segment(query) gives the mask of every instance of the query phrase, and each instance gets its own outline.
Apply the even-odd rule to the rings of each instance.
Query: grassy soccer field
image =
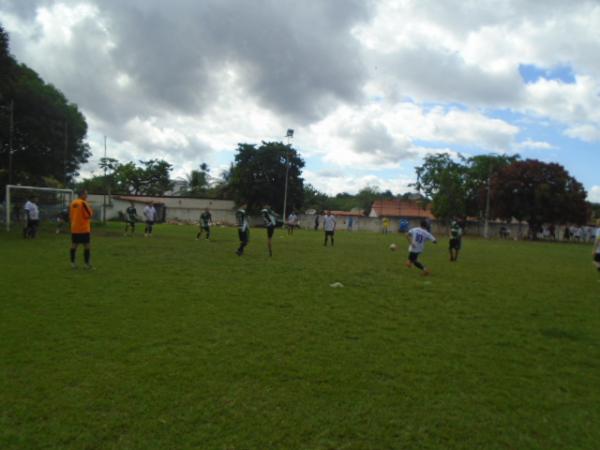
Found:
[[[267,258],[265,230],[253,229],[246,256],[236,257],[236,229],[214,229],[213,242],[195,241],[195,226],[156,226],[154,239],[123,238],[120,225],[95,228],[93,258],[96,271],[71,270],[68,260],[68,235],[55,236],[47,229],[37,241],[23,241],[16,233],[0,235],[0,406],[0,449],[397,449],[401,448],[570,449],[598,448],[600,431],[600,278],[592,267],[590,246],[499,241],[466,240],[459,263],[447,262],[447,240],[427,247],[422,259],[433,271],[428,279],[403,266],[406,247],[402,236],[339,232],[335,248],[322,247],[322,232],[300,231],[290,238],[280,229],[274,237],[274,258]],[[397,253],[387,250],[391,241],[400,245]],[[345,287],[330,288],[335,281]]]

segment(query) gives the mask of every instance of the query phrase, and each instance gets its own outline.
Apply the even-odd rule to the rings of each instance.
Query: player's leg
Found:
[[[596,267],[599,273],[600,271],[600,253],[596,253],[594,256],[594,260]]]
[[[326,230],[324,233],[324,246],[327,246],[328,237],[328,233]]]
[[[206,234],[206,238],[204,239],[209,240],[211,235],[211,230],[210,226],[206,226],[208,227],[205,227]]]
[[[196,240],[199,240],[202,234],[203,230],[202,226],[200,226],[199,230],[196,236]]]
[[[71,236],[71,241],[72,241],[70,249],[70,260],[72,268],[76,268],[76,254],[78,245],[77,240],[77,235],[73,234]]]
[[[92,268],[91,263],[91,249],[90,238],[89,233],[86,238],[87,242],[84,242],[84,260],[86,268]]]
[[[331,242],[331,246],[334,246],[334,239],[335,231],[332,231],[330,235]]]
[[[272,239],[274,232],[274,227],[267,227],[267,236],[268,238],[267,243],[269,254],[269,256],[272,256]]]
[[[240,256],[244,253],[244,249],[248,243],[248,231],[246,230],[247,231],[238,230],[238,234],[240,243],[240,245],[236,253]]]

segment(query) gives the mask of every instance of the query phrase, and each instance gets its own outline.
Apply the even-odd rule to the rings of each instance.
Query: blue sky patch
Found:
[[[519,72],[523,80],[528,84],[537,82],[541,78],[549,80],[557,80],[567,84],[575,84],[575,75],[572,68],[567,65],[562,65],[551,68],[544,68],[531,64],[519,64]]]

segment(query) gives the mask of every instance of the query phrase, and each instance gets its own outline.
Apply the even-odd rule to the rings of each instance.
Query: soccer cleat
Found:
[[[412,267],[412,263],[409,261],[407,261],[406,260],[405,265],[407,268],[411,268]]]
[[[71,268],[73,269],[77,269],[77,267],[76,263],[72,262],[71,264]]]
[[[95,270],[95,267],[90,264],[85,264],[85,266],[84,266],[86,270]]]
[[[428,276],[430,275],[430,271],[428,269],[424,269],[422,272],[422,276]]]

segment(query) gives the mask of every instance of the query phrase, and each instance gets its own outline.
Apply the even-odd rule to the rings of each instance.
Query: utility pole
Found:
[[[66,119],[65,118],[64,127],[64,184],[65,188],[67,186],[68,178],[68,123]]]
[[[283,214],[282,219],[285,223],[287,216],[286,217],[287,200],[288,185],[289,169],[289,154],[291,149],[290,142],[293,137],[294,131],[293,129],[288,129],[286,135],[288,148],[286,152],[286,169],[285,180],[284,197]]]
[[[12,159],[13,151],[13,145],[14,123],[14,100],[11,100],[9,110],[9,145],[8,154],[9,158],[8,163],[8,184],[12,184],[12,174],[13,170],[12,169],[13,163]]]

